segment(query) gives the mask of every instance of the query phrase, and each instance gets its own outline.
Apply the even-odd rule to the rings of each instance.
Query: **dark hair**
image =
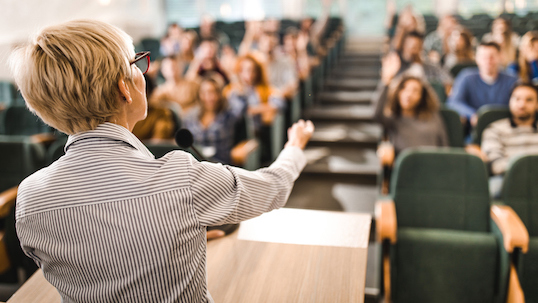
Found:
[[[296,27],[292,26],[288,27],[287,27],[284,33],[285,36],[290,35],[294,36],[295,38],[298,35],[299,31],[300,30]]]
[[[404,75],[399,79],[397,79],[394,86],[390,90],[388,94],[388,101],[386,105],[385,111],[389,116],[396,117],[400,117],[402,111],[399,99],[400,92],[408,81],[414,80],[419,82],[422,86],[421,97],[420,101],[416,108],[416,117],[425,120],[430,119],[434,113],[438,111],[439,107],[439,101],[437,95],[433,89],[424,79],[411,75]]]
[[[488,42],[482,42],[478,45],[481,47],[492,47],[496,49],[499,53],[501,50],[501,48],[499,44],[495,42],[491,41],[486,41]]]
[[[417,39],[424,40],[424,35],[421,33],[417,31],[412,31],[408,33],[407,33],[404,38],[404,40],[410,37],[419,38]]]
[[[535,93],[538,100],[538,87],[534,85],[530,82],[523,81],[519,81],[515,83],[512,89],[511,94],[513,94],[516,89],[522,87],[527,87],[532,89]]]

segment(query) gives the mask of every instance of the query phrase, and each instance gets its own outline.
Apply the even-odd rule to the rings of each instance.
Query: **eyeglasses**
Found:
[[[150,51],[146,51],[144,52],[139,52],[135,54],[135,59],[130,62],[130,64],[136,64],[136,65],[144,75],[148,71],[150,64]]]

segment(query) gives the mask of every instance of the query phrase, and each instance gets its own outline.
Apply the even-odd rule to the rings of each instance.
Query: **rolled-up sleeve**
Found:
[[[284,206],[292,189],[294,182],[306,164],[306,159],[303,151],[296,147],[287,147],[282,151],[277,159],[271,166],[254,171],[248,171],[240,168],[205,162],[198,162],[191,156],[189,157],[190,165],[190,176],[194,209],[200,224],[204,226],[209,226],[236,223],[255,217],[264,213]]]

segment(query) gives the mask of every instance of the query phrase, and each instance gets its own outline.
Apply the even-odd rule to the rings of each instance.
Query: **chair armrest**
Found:
[[[375,208],[376,228],[377,240],[381,242],[386,239],[390,240],[391,245],[397,242],[397,221],[395,205],[392,200],[382,200],[376,202]]]
[[[491,208],[491,217],[499,228],[503,237],[504,246],[507,252],[512,253],[515,248],[521,248],[522,252],[526,253],[528,249],[529,239],[529,235],[527,230],[522,221],[511,207],[503,205],[493,205]]]
[[[8,254],[7,248],[4,237],[5,236],[5,232],[4,231],[0,231],[0,274],[1,274],[8,270],[11,266]]]
[[[46,146],[47,146],[53,143],[57,139],[55,135],[52,133],[38,133],[40,134],[35,134],[30,137],[31,138],[31,142],[36,143],[42,144]]]
[[[17,191],[18,187],[15,187],[8,189],[0,193],[0,218],[6,217],[9,213],[10,212],[12,207],[14,206],[17,195]]]
[[[233,163],[237,165],[241,165],[245,163],[248,156],[254,151],[258,148],[259,144],[256,139],[252,139],[248,140],[245,140],[237,144],[231,151],[231,158]]]

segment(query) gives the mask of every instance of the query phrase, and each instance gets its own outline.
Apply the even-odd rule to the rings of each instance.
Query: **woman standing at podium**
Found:
[[[96,21],[72,21],[44,29],[26,46],[14,52],[10,60],[14,77],[29,108],[50,125],[70,136],[65,146],[66,154],[53,164],[35,173],[23,181],[19,187],[16,212],[16,228],[23,250],[42,270],[45,277],[59,292],[64,302],[212,302],[206,283],[206,227],[240,222],[284,205],[295,181],[306,162],[303,149],[313,132],[312,122],[298,122],[288,132],[289,140],[277,160],[269,167],[253,172],[233,167],[197,161],[184,151],[174,151],[157,160],[131,132],[136,122],[147,115],[144,74],[149,66],[149,52],[135,54],[131,38],[122,31],[108,24]]]

